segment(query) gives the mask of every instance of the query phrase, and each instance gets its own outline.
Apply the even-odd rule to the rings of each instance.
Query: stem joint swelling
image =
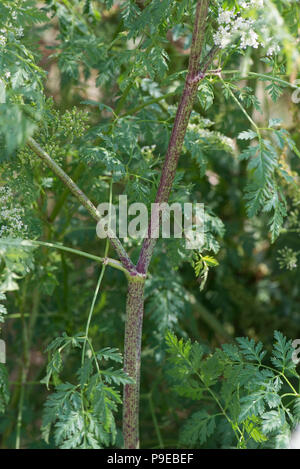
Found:
[[[195,75],[193,76],[187,76],[186,81],[187,84],[190,85],[198,84],[205,76],[205,73],[200,71]]]
[[[186,84],[191,86],[197,84],[207,76],[215,75],[220,76],[222,70],[221,68],[207,72],[208,67],[213,59],[215,52],[213,48],[211,52],[212,53],[211,59],[207,59],[207,60],[203,66],[203,69],[199,70],[196,74],[191,74],[187,75],[186,80]]]
[[[136,270],[130,272],[129,271],[125,271],[125,274],[127,278],[129,283],[145,283],[147,276],[147,274],[141,273]]]

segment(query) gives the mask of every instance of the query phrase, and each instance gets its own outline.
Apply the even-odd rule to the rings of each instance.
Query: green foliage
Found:
[[[203,289],[207,280],[209,269],[211,267],[215,267],[219,265],[217,260],[214,258],[210,256],[202,256],[200,253],[196,252],[195,254],[194,267],[195,275],[200,281],[200,290],[204,290]]]
[[[24,275],[30,271],[33,267],[33,253],[34,247],[31,243],[21,239],[15,238],[1,238],[0,242],[1,256],[5,263],[7,268],[11,271],[13,270],[17,273]]]
[[[6,409],[10,396],[9,388],[8,375],[7,369],[1,362],[0,365],[0,413],[3,413]]]
[[[285,217],[287,213],[286,208],[286,200],[276,178],[275,170],[279,168],[278,157],[274,148],[269,141],[264,139],[259,141],[258,145],[250,146],[240,154],[240,158],[249,160],[248,168],[251,172],[251,180],[246,189],[247,210],[250,217],[257,215],[260,210],[272,213],[269,223],[273,241],[278,237]],[[239,135],[239,139],[252,139],[256,137],[256,133],[249,131],[245,131]]]
[[[200,170],[200,175],[203,176],[206,170],[208,160],[212,153],[234,155],[234,144],[232,140],[219,132],[207,129],[214,124],[208,119],[204,119],[199,116],[192,115],[191,122],[189,125],[185,138],[185,146],[199,166]]]
[[[174,328],[178,329],[180,321],[183,317],[188,306],[188,300],[187,293],[175,272],[170,279],[170,276],[164,278],[151,280],[147,285],[145,294],[146,300],[146,311],[154,325],[154,335],[155,342],[160,344],[163,342],[167,329]],[[157,353],[160,357],[160,352]]]
[[[185,446],[200,447],[208,443],[216,429],[220,428],[227,422],[231,428],[231,444],[239,448],[258,447],[263,444],[271,448],[287,447],[289,443],[289,435],[298,418],[299,395],[291,381],[291,376],[299,382],[299,376],[291,357],[293,350],[291,343],[279,332],[275,330],[274,337],[275,341],[271,358],[274,368],[267,364],[265,351],[261,342],[255,343],[254,339],[238,338],[236,344],[226,344],[213,352],[208,353],[202,345],[196,342],[185,342],[169,332],[166,337],[168,360],[171,366],[169,374],[174,391],[181,396],[203,403],[207,399],[211,399],[210,411],[201,410],[192,414],[182,428],[180,440]]]
[[[283,269],[285,268],[291,270],[297,268],[297,253],[292,250],[291,248],[286,247],[281,250],[278,251],[278,259],[280,267]]]
[[[44,100],[43,87],[44,71],[36,65],[35,51],[22,41],[22,37],[33,25],[46,21],[47,17],[44,12],[36,8],[36,2],[32,0],[26,0],[22,2],[16,1],[2,1],[0,6],[1,28],[0,92],[0,134],[1,162],[5,158],[10,157],[17,148],[25,142],[28,136],[32,134],[36,126],[36,121],[40,119]]]
[[[0,258],[3,266],[0,272],[0,292],[4,293],[10,291],[14,291],[19,289],[17,281],[28,274],[34,268],[34,259],[33,255],[34,247],[22,239],[16,238],[0,238]],[[3,296],[0,300],[4,300]]]
[[[180,436],[180,442],[183,446],[188,447],[196,447],[198,443],[204,444],[210,436],[214,433],[215,429],[215,416],[210,415],[204,410],[202,410],[193,414],[190,419],[186,423]]]
[[[109,360],[118,363],[122,362],[122,357],[116,348],[112,349],[107,347],[98,351],[94,351],[91,342],[80,334],[70,337],[65,334],[57,338],[49,345],[47,350],[50,354],[50,360],[47,367],[47,374],[43,381],[49,388],[50,381],[55,384],[55,391],[49,395],[45,404],[42,427],[43,437],[49,443],[50,428],[54,427],[54,434],[55,444],[62,449],[97,449],[116,444],[117,429],[114,415],[122,402],[120,394],[116,387],[133,382],[122,369],[102,368],[103,361]],[[88,342],[89,348],[86,355],[82,355],[82,362],[80,367],[74,374],[75,378],[73,383],[61,382],[60,375],[63,371],[63,364],[62,351],[65,355],[74,349],[81,350]]]
[[[162,168],[186,74],[196,1],[82,1],[48,0],[43,3],[31,0],[2,0],[0,6],[0,322],[8,348],[7,366],[0,366],[1,447],[6,448],[89,448],[122,447],[121,420],[121,387],[131,381],[122,369],[124,314],[126,279],[108,265],[99,295],[95,294],[92,314],[86,320],[100,257],[114,257],[114,251],[98,239],[87,211],[26,144],[30,135],[88,196],[95,206],[111,197],[117,203],[119,194],[127,194],[129,203],[144,202],[148,208],[155,199]],[[266,47],[241,49],[237,40],[219,52],[199,86],[184,141],[170,202],[204,202],[204,243],[196,250],[187,250],[183,239],[159,240],[153,256],[145,288],[145,315],[143,330],[141,405],[141,447],[274,448],[288,447],[291,431],[300,420],[299,379],[291,359],[291,339],[300,337],[299,226],[299,111],[291,98],[299,72],[299,6],[296,1],[272,0],[258,13],[251,10],[259,29],[259,42],[266,36],[281,49],[270,56]],[[219,6],[236,11],[238,2],[211,1],[203,57],[214,43]],[[141,241],[127,238],[121,241],[135,264],[138,259]],[[178,335],[167,334],[167,353],[162,344],[169,329]],[[39,251],[29,238],[43,241]],[[275,342],[270,355],[273,329],[283,330],[275,333]],[[47,349],[48,359],[41,353],[56,336]],[[8,375],[12,394],[9,402]],[[79,250],[88,254],[76,256]]]

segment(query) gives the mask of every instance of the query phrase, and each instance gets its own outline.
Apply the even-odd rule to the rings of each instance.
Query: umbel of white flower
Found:
[[[26,233],[27,227],[23,222],[22,218],[23,214],[23,209],[17,206],[14,206],[13,198],[13,194],[11,190],[5,186],[0,188],[0,237],[9,236],[18,236]]]
[[[248,47],[258,48],[260,44],[258,35],[255,29],[255,21],[242,15],[247,15],[247,11],[254,8],[258,9],[263,7],[263,0],[243,0],[239,2],[240,11],[234,15],[232,10],[224,10],[220,7],[217,21],[219,25],[218,29],[213,37],[216,45],[223,49],[230,45],[237,37],[240,41],[240,45],[241,49],[245,49]]]

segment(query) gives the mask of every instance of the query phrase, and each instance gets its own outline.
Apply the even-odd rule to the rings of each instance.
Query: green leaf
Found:
[[[255,138],[257,138],[257,133],[251,130],[246,130],[248,131],[243,131],[238,135],[238,139],[243,140],[251,140]]]
[[[245,420],[249,417],[255,416],[259,416],[264,413],[265,409],[264,394],[262,391],[257,391],[241,398],[240,402],[241,404],[241,409],[239,417],[239,421],[241,422]]]
[[[236,339],[239,344],[239,347],[241,352],[247,360],[254,361],[260,363],[261,363],[267,351],[263,351],[263,344],[259,341],[256,345],[254,340],[246,337],[247,338],[238,338]]]
[[[287,449],[290,447],[290,443],[291,433],[289,427],[286,423],[281,429],[279,433],[275,436],[275,449]]]
[[[7,269],[11,272],[15,272],[21,275],[25,275],[31,271],[34,267],[34,263],[33,252],[36,248],[28,241],[16,238],[0,238],[0,258],[2,258],[6,265]]]
[[[185,446],[195,448],[198,442],[202,445],[206,442],[209,437],[214,433],[216,426],[215,419],[215,415],[209,415],[204,409],[193,414],[188,420],[185,424],[181,432],[180,437],[180,443]]]
[[[1,302],[6,300],[6,298],[5,294],[0,291],[0,323],[3,323],[6,315],[7,315],[7,310],[5,306],[6,305],[1,304]]]
[[[296,366],[292,359],[292,355],[294,350],[292,346],[292,341],[285,338],[281,332],[275,330],[274,334],[275,342],[273,348],[271,360],[274,366],[283,372],[286,370],[293,371]]]
[[[111,360],[117,362],[122,363],[123,359],[121,354],[117,348],[112,348],[106,347],[96,352],[97,357],[100,361],[102,359],[107,360]]]
[[[262,417],[262,429],[265,434],[268,434],[273,432],[274,431],[283,427],[285,423],[285,415],[283,410],[281,409],[277,409],[279,410],[272,410],[263,414]]]
[[[108,369],[102,370],[101,369],[101,373],[109,384],[113,382],[114,383],[118,385],[122,384],[122,385],[135,383],[134,382],[134,380],[128,376],[128,374],[124,372],[125,371],[121,369],[119,370],[115,370],[111,368]]]
[[[200,84],[198,88],[198,99],[201,105],[206,112],[212,105],[214,100],[214,94],[213,89],[211,85],[208,80],[203,80]]]

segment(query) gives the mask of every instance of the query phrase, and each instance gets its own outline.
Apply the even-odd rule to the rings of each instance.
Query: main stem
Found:
[[[135,383],[126,385],[124,390],[123,425],[124,447],[128,449],[139,449],[139,400],[142,328],[144,305],[144,285],[149,265],[157,239],[151,238],[151,230],[159,224],[159,211],[154,210],[151,215],[151,219],[148,229],[148,236],[144,240],[136,270],[141,274],[136,276],[128,275],[129,280],[127,300],[124,355],[125,370]],[[216,49],[212,49],[200,66],[200,60],[203,48],[209,0],[200,0],[197,4],[188,72],[186,79],[183,93],[177,111],[164,164],[156,199],[157,204],[167,202],[174,180],[178,162],[182,149],[184,139],[200,80],[204,78],[206,72],[215,55]]]
[[[124,388],[123,426],[124,444],[125,448],[130,449],[135,449],[139,448],[139,400],[140,378],[141,352],[141,343],[144,305],[144,289],[145,279],[142,277],[129,277],[128,282],[128,288],[126,310],[126,319],[124,353],[124,371],[134,380],[134,384],[126,384]]]
[[[135,383],[126,385],[124,391],[123,430],[125,448],[135,449],[139,447],[139,398],[142,326],[144,303],[144,290],[145,280],[152,255],[155,247],[156,239],[151,236],[152,230],[156,231],[160,221],[160,209],[154,209],[151,214],[151,218],[148,230],[148,236],[144,240],[137,266],[135,267],[120,241],[113,232],[109,231],[108,236],[113,247],[118,255],[129,282],[127,299],[124,356],[125,370]],[[183,92],[176,115],[156,197],[156,208],[162,203],[167,202],[172,188],[190,116],[195,99],[199,83],[203,78],[217,51],[215,46],[200,63],[204,42],[209,0],[199,0],[197,4],[188,71]],[[30,138],[27,143],[36,154],[62,181],[65,185],[92,216],[97,221],[101,220],[98,210],[74,182],[40,146],[34,139]]]
[[[137,266],[138,272],[146,274],[150,263],[157,239],[151,236],[151,232],[155,232],[158,228],[160,220],[160,212],[159,205],[168,201],[174,180],[190,116],[195,99],[199,83],[203,79],[208,68],[213,59],[216,50],[214,47],[200,66],[200,60],[203,48],[207,15],[208,11],[209,0],[200,0],[197,5],[188,71],[182,96],[177,111],[162,172],[160,182],[155,200],[156,204],[152,210],[150,223],[148,229],[148,236],[144,240]]]

